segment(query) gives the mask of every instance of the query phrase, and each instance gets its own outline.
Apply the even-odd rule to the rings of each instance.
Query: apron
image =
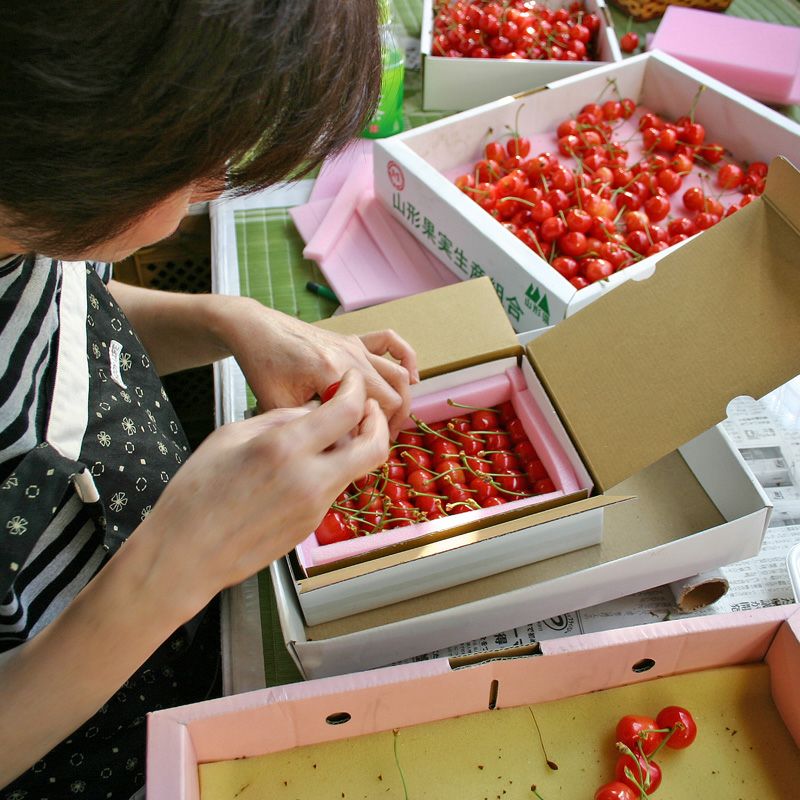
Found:
[[[83,504],[82,513],[94,523],[93,542],[102,556],[100,569],[150,512],[166,484],[189,455],[189,444],[146,351],[98,275],[83,262],[62,262],[62,282],[59,300],[59,340],[45,440],[23,458],[3,485],[3,506],[12,510],[6,527],[26,534],[7,537],[14,542],[11,558],[0,566],[0,600],[49,524],[76,493]],[[58,798],[131,798],[145,783],[146,714],[150,711],[198,701],[219,694],[219,614],[216,600],[211,613],[201,614],[174,633],[92,718],[0,793],[1,800],[54,800]]]

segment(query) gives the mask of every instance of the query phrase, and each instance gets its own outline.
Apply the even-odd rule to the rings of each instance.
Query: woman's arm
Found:
[[[343,336],[308,324],[247,298],[221,295],[185,295],[134,287],[112,281],[109,288],[136,330],[161,374],[206,364],[229,355],[235,356],[262,409],[299,406],[323,392],[326,387],[339,380],[347,369],[355,368],[364,376],[368,395],[377,400],[389,420],[391,434],[395,435],[407,416],[410,404],[409,383],[418,380],[415,352],[400,336],[389,330],[370,333],[361,337]],[[395,360],[384,358],[387,353]]]
[[[388,453],[388,425],[376,402],[368,398],[363,378],[355,369],[347,372],[335,397],[314,409],[282,409],[225,426],[212,434],[179,470],[147,517],[112,559],[58,618],[31,640],[0,658],[0,787],[15,778],[90,717],[179,625],[192,617],[224,588],[238,583],[286,553],[314,529],[331,503],[350,481],[383,463]]]
[[[133,325],[154,363],[159,374],[163,375],[212,363],[231,354],[221,335],[222,320],[247,313],[252,301],[240,297],[221,295],[190,295],[143,288],[112,280],[108,286],[110,292]]]

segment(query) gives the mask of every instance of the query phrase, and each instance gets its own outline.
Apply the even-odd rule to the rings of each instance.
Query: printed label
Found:
[[[110,369],[112,380],[125,390],[127,387],[122,378],[120,363],[120,358],[122,351],[122,345],[115,340],[111,340],[109,344],[109,349]]]

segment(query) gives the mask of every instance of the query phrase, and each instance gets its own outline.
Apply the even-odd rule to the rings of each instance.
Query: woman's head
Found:
[[[240,193],[263,188],[288,175],[301,175],[360,131],[378,99],[380,66],[376,0],[117,0],[84,0],[79,4],[42,0],[19,4],[0,18],[0,234],[49,255],[78,257],[120,237],[135,247],[146,243],[135,230],[149,214],[154,235],[174,227],[168,219],[153,225],[153,218],[182,212],[195,185],[227,172],[229,186]]]

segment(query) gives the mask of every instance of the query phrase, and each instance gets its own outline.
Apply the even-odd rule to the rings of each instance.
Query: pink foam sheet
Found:
[[[372,185],[372,159],[362,161],[358,161],[353,164],[348,175],[330,206],[328,212],[322,220],[303,250],[303,256],[307,259],[322,262],[330,255],[338,243],[355,212],[357,205],[364,193]]]
[[[467,383],[462,386],[445,389],[417,398],[412,403],[412,412],[426,423],[433,423],[458,415],[459,409],[447,403],[448,399],[476,407],[495,406],[508,400],[512,402],[527,435],[536,450],[556,488],[554,492],[511,501],[501,506],[463,512],[452,517],[423,522],[388,530],[375,535],[362,537],[320,546],[313,533],[296,547],[298,559],[303,570],[372,552],[388,546],[409,542],[426,535],[446,530],[456,524],[460,526],[477,522],[490,524],[492,519],[516,510],[529,509],[588,487],[581,486],[567,456],[526,387],[521,371],[516,366],[503,373]],[[404,427],[416,427],[410,418],[405,421]]]
[[[458,282],[458,278],[452,273],[402,226],[401,227],[371,191],[363,195],[357,207],[357,212],[365,228],[381,252],[388,267],[385,275],[386,283],[395,287],[396,296],[401,297],[438,288]]]
[[[800,102],[800,28],[737,17],[673,5],[669,6],[658,28],[649,43],[649,48],[661,50],[754,98],[766,102],[788,104]]]
[[[330,209],[333,202],[333,198],[322,198],[297,206],[291,207],[288,212],[299,234],[304,241],[308,242],[319,227]]]
[[[313,193],[308,203],[290,209],[289,214],[305,243],[304,256],[318,262],[320,269],[345,310],[349,311],[451,284],[459,280],[453,274],[397,223],[375,198],[372,188],[372,150],[355,145],[333,160],[333,166],[325,165],[317,181],[324,181],[323,189]]]
[[[356,139],[347,147],[339,153],[325,160],[314,183],[309,198],[311,202],[322,199],[332,199],[337,195],[353,168],[365,164],[372,170],[372,140]]]

